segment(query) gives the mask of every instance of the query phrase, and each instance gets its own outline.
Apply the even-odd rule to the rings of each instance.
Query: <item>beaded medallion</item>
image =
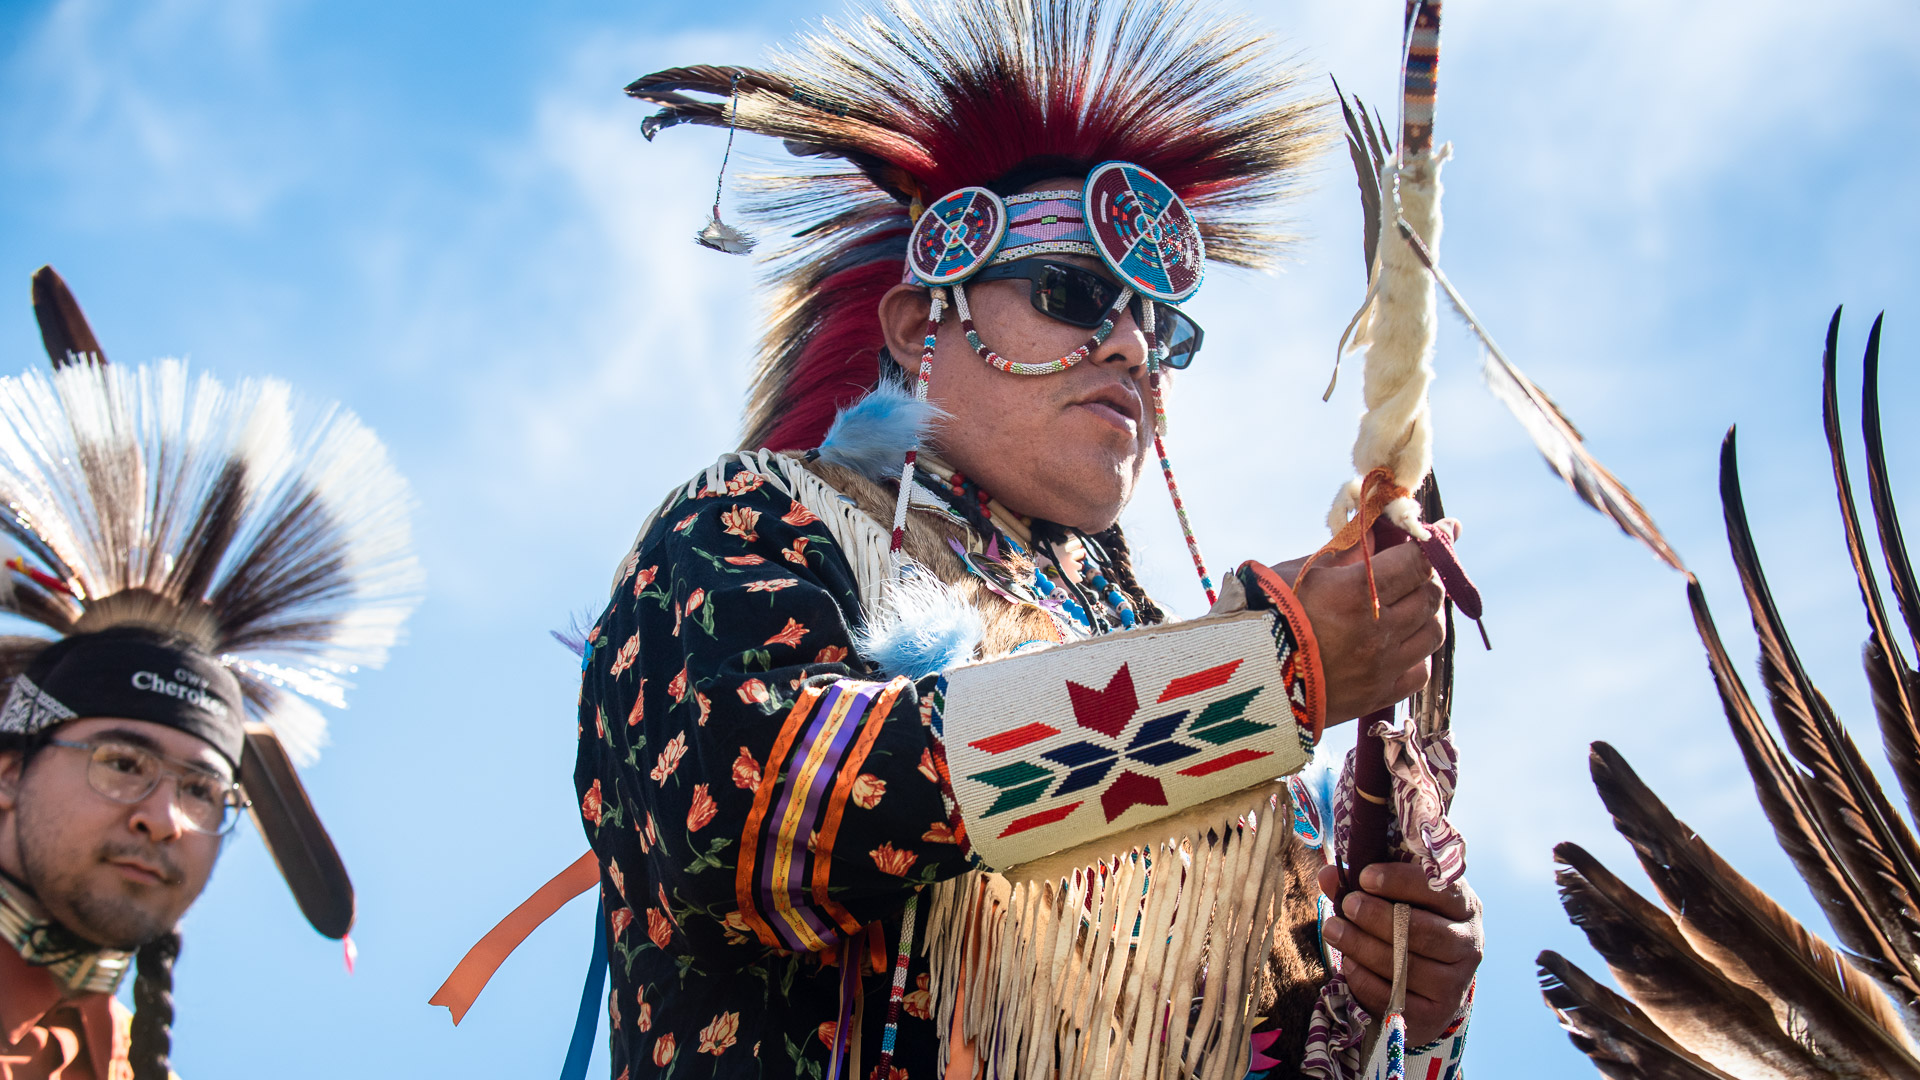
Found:
[[[1138,291],[1161,302],[1178,303],[1198,292],[1204,273],[1205,250],[1199,228],[1182,199],[1164,182],[1140,166],[1124,162],[1109,162],[1096,167],[1086,179],[1084,197],[1086,218],[1094,245],[1105,263]]]
[[[1005,205],[998,195],[983,187],[964,187],[950,193],[927,206],[913,226],[908,245],[908,266],[921,285],[938,286],[959,282],[985,266],[999,248],[1006,234],[1008,218]]]

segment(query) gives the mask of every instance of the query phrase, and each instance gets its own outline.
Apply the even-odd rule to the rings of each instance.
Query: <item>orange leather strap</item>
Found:
[[[1326,717],[1325,678],[1320,649],[1308,616],[1291,587],[1269,567],[1254,560],[1243,565],[1269,601],[1292,630],[1298,653],[1296,664],[1302,667],[1307,725],[1316,744],[1321,737]]]

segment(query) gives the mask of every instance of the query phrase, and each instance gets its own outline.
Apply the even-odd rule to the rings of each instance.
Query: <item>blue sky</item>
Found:
[[[457,1031],[426,999],[458,958],[496,919],[585,848],[571,787],[576,671],[546,632],[596,607],[635,527],[662,493],[732,443],[756,320],[755,266],[692,246],[721,147],[716,132],[676,130],[648,145],[620,86],[641,73],[686,62],[749,62],[833,3],[476,5],[170,0],[36,4],[0,4],[0,280],[14,274],[16,307],[0,310],[0,368],[42,363],[25,285],[49,261],[70,280],[115,361],[179,355],[226,377],[269,372],[354,408],[386,438],[418,494],[417,538],[431,590],[388,669],[366,675],[309,782],[360,888],[358,974],[305,926],[257,839],[244,828],[185,927],[175,1065],[190,1080],[273,1075],[544,1075],[557,1071],[585,967],[591,911],[579,902],[528,941]],[[1827,316],[1842,301],[1848,395],[1871,314],[1888,311],[1886,395],[1896,489],[1920,492],[1920,437],[1912,429],[1920,319],[1920,228],[1909,206],[1920,159],[1910,104],[1920,92],[1920,22],[1897,0],[1625,0],[1603,5],[1457,0],[1447,7],[1438,134],[1454,141],[1442,261],[1511,356],[1563,405],[1701,575],[1737,657],[1752,659],[1713,494],[1718,438],[1738,421],[1751,511],[1786,619],[1817,679],[1856,726],[1870,714],[1856,657],[1864,626],[1844,559],[1817,417],[1818,351]],[[1813,907],[1763,828],[1700,659],[1679,580],[1567,496],[1479,382],[1473,343],[1451,325],[1442,336],[1434,410],[1448,507],[1468,524],[1462,553],[1486,594],[1494,651],[1463,653],[1456,715],[1465,762],[1459,811],[1489,926],[1469,1067],[1484,1077],[1583,1069],[1536,994],[1531,957],[1546,946],[1596,964],[1553,900],[1550,845],[1574,838],[1625,874],[1633,867],[1585,780],[1585,743],[1612,740],[1691,825],[1806,919]],[[1209,355],[1178,388],[1171,445],[1201,539],[1215,562],[1286,558],[1317,547],[1358,413],[1357,376],[1319,403],[1335,340],[1363,291],[1358,212],[1346,163],[1331,159],[1296,212],[1305,241],[1280,275],[1215,274],[1193,309],[1209,330]],[[1250,5],[1308,64],[1385,105],[1391,96],[1398,0],[1270,0]],[[1149,488],[1127,516],[1150,589],[1187,615],[1200,607],[1164,494]],[[744,157],[777,163],[778,148],[746,141]]]

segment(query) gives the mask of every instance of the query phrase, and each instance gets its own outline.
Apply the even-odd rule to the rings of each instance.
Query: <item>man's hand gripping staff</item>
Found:
[[[1429,640],[1431,629],[1410,630],[1409,594],[1439,606],[1431,579],[1407,587],[1409,566],[1430,565],[1448,603],[1478,622],[1481,598],[1452,552],[1458,526],[1441,520],[1431,476],[1431,426],[1426,394],[1431,378],[1438,289],[1484,347],[1488,385],[1520,422],[1547,462],[1576,495],[1677,570],[1685,567],[1632,494],[1588,452],[1578,432],[1547,396],[1506,357],[1438,266],[1441,227],[1439,170],[1452,151],[1432,142],[1441,0],[1407,0],[1400,144],[1393,147],[1359,102],[1340,97],[1366,218],[1367,295],[1338,348],[1367,347],[1363,392],[1367,408],[1354,449],[1355,477],[1342,488],[1329,517],[1334,538],[1300,569],[1287,565],[1329,658],[1340,655],[1335,626],[1320,624],[1326,606],[1313,579],[1332,573],[1362,571],[1370,591],[1368,606],[1383,624],[1346,663],[1375,661],[1387,670]],[[1414,696],[1410,723],[1394,729],[1391,702],[1420,679],[1411,669],[1383,701],[1366,701],[1352,766],[1332,833],[1340,852],[1321,880],[1340,912],[1325,923],[1326,940],[1345,955],[1343,970],[1322,998],[1320,1019],[1332,1020],[1310,1042],[1305,1073],[1343,1076],[1357,1061],[1359,1031],[1340,1029],[1347,1001],[1389,1018],[1368,1075],[1383,1075],[1395,1039],[1410,1039],[1415,1047],[1436,1033],[1463,1028],[1470,987],[1480,951],[1479,904],[1463,881],[1464,843],[1444,820],[1454,787],[1454,761],[1447,731],[1452,639],[1450,612],[1433,682]],[[1364,678],[1365,673],[1328,671],[1330,713],[1342,699],[1337,676]]]
[[[1455,522],[1422,520],[1439,506],[1430,476],[1432,439],[1427,394],[1437,322],[1435,286],[1429,271],[1398,234],[1381,239],[1380,219],[1389,211],[1434,252],[1440,239],[1439,172],[1451,149],[1432,145],[1434,78],[1438,49],[1439,3],[1414,0],[1408,4],[1402,138],[1389,163],[1370,127],[1363,136],[1348,109],[1356,165],[1361,166],[1363,201],[1370,212],[1368,297],[1348,330],[1355,345],[1366,345],[1363,416],[1353,454],[1356,476],[1343,487],[1328,518],[1334,538],[1301,565],[1283,567],[1316,624],[1328,666],[1328,690],[1332,716],[1361,715],[1361,725],[1341,795],[1322,887],[1337,905],[1323,932],[1345,961],[1322,998],[1316,1021],[1324,1024],[1307,1062],[1327,1074],[1347,1074],[1358,1062],[1360,1033],[1343,1004],[1356,1001],[1382,1023],[1375,1031],[1370,1077],[1399,1067],[1408,1046],[1430,1042],[1464,1017],[1479,953],[1478,905],[1464,884],[1464,841],[1444,820],[1452,789],[1446,730],[1449,671],[1414,701],[1412,720],[1395,730],[1394,706],[1428,685],[1428,656],[1444,648],[1442,667],[1451,653],[1451,619],[1438,617],[1446,603],[1479,620],[1480,596],[1454,556]]]

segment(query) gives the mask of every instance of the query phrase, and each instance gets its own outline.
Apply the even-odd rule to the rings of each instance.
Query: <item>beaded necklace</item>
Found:
[[[1060,550],[1067,545],[1046,543],[1047,562],[1034,561],[1032,590],[1044,608],[1056,608],[1088,635],[1137,626],[1138,618],[1134,603],[1110,580],[1108,554],[1096,541],[1075,530],[1069,535],[1074,551]],[[1040,549],[1033,537],[1031,520],[1007,509],[974,481],[932,455],[921,454],[917,463],[921,486],[948,502],[962,520],[975,530],[997,532],[1013,552],[1032,558]],[[1096,596],[1112,613],[1111,617],[1089,599]]]

